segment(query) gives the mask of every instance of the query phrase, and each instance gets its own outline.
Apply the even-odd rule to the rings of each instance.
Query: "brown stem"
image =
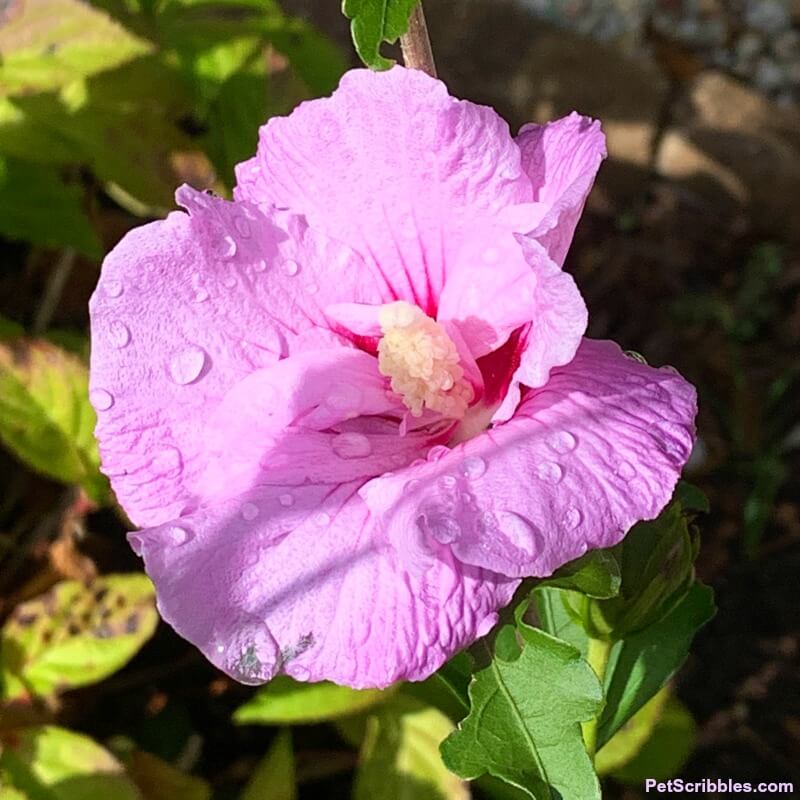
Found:
[[[407,33],[400,37],[400,43],[405,67],[422,70],[431,76],[436,78],[437,74],[421,0],[411,14]]]

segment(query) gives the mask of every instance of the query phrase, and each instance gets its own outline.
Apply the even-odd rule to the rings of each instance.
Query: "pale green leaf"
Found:
[[[0,235],[10,239],[24,240],[40,246],[55,248],[71,247],[91,257],[99,257],[102,253],[101,245],[82,207],[83,193],[78,185],[66,183],[54,170],[38,164],[0,156]]]
[[[452,723],[439,711],[411,698],[398,696],[378,708],[367,720],[366,731],[355,781],[354,800],[466,800],[470,797],[468,787],[444,767],[438,746],[453,729]]]
[[[294,758],[290,731],[282,730],[276,737],[268,753],[259,763],[239,799],[241,800],[296,800],[297,793]]]
[[[0,668],[3,681],[3,695],[7,698],[23,697],[29,694],[42,696],[96,682],[116,671],[129,661],[154,632],[158,621],[152,585],[146,575],[134,573],[99,577],[88,586],[78,581],[63,581],[45,594],[17,606],[0,631]]]
[[[46,725],[17,729],[9,739],[0,757],[0,779],[19,789],[28,797],[51,800],[145,800],[125,772],[122,765],[105,749],[88,737],[59,727]]]
[[[153,47],[150,43],[130,33],[106,14],[79,0],[26,0],[21,5],[21,12],[0,28],[0,95],[25,94],[59,88],[74,80],[107,70],[147,53]]]
[[[600,788],[582,739],[580,723],[592,719],[599,711],[602,701],[601,687],[594,673],[575,648],[545,633],[522,624],[519,629],[524,644],[516,660],[504,661],[495,655],[487,667],[476,672],[470,687],[471,712],[442,746],[442,754],[448,767],[463,778],[472,779],[488,773],[526,791],[534,800],[550,800],[555,797],[600,800]]]
[[[373,69],[388,69],[395,62],[380,55],[380,47],[383,42],[393,43],[407,31],[410,16],[417,4],[418,0],[342,0],[342,11],[351,21],[351,34],[358,55],[367,66]]]
[[[357,690],[327,682],[313,683],[300,683],[286,676],[279,676],[257,691],[253,697],[234,712],[233,719],[237,724],[310,724],[327,721],[361,712],[385,699],[389,692],[378,690]]]
[[[106,493],[106,481],[99,472],[99,455],[93,433],[96,417],[88,399],[88,372],[84,363],[76,357],[45,341],[17,339],[0,343],[0,440],[19,458],[34,469],[48,476],[66,483],[81,484],[94,499],[102,500]]]

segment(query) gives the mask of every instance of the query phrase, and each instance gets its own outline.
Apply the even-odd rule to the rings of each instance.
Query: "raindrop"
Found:
[[[335,454],[342,459],[348,459],[363,458],[369,456],[372,452],[372,447],[368,437],[360,433],[350,432],[337,435],[333,438],[331,446]]]
[[[555,451],[561,454],[565,454],[574,450],[577,445],[577,439],[573,434],[565,430],[561,430],[553,433],[547,440],[547,444]]]
[[[169,527],[164,531],[170,543],[177,546],[183,545],[191,539],[192,535],[190,531],[183,527],[174,525]]]
[[[254,271],[258,273],[262,273],[266,271],[268,267],[268,265],[266,261],[262,259],[257,261],[254,265]]]
[[[497,519],[493,512],[489,511],[483,511],[479,516],[478,520],[481,528],[485,531],[492,530],[497,527]]]
[[[515,545],[531,555],[541,551],[543,544],[542,534],[538,528],[528,519],[521,515],[511,511],[499,511],[498,516],[498,526],[501,532]]]
[[[90,392],[89,397],[92,405],[96,410],[101,411],[110,409],[114,403],[114,398],[109,392],[103,389],[95,389]]]
[[[182,470],[182,459],[180,451],[174,447],[170,446],[163,449],[152,458],[151,465],[153,471],[160,476],[167,476],[176,474]]]
[[[315,524],[320,527],[324,527],[330,524],[331,518],[329,514],[325,512],[320,512],[315,515],[314,520]]]
[[[112,298],[118,298],[123,292],[123,286],[120,281],[111,279],[106,281],[104,285],[106,295]]]
[[[294,665],[292,669],[292,676],[295,680],[303,682],[308,681],[310,676],[310,671],[305,667],[298,665]]]
[[[241,515],[245,521],[251,521],[255,519],[259,514],[259,510],[257,506],[252,503],[248,502],[243,504],[241,508]]]
[[[569,507],[565,512],[563,518],[563,523],[566,528],[570,530],[576,529],[582,523],[582,514],[580,510],[574,507]]]
[[[234,257],[237,251],[237,246],[235,241],[231,236],[227,235],[222,240],[219,247],[219,254],[224,259],[230,259]]]
[[[296,276],[300,270],[299,264],[293,260],[285,260],[281,266],[282,269],[285,274],[291,277]]]
[[[278,499],[281,506],[286,507],[291,507],[294,503],[294,496],[290,493],[285,493],[280,495]]]
[[[227,275],[223,280],[223,284],[226,288],[231,289],[235,287],[237,283],[236,278],[232,275]]]
[[[234,218],[233,225],[237,232],[244,238],[250,237],[251,233],[250,223],[242,216],[238,216]]]
[[[636,351],[631,350],[627,350],[623,353],[630,359],[646,366],[648,362],[647,362],[644,356]]]
[[[131,339],[131,334],[129,329],[126,324],[119,320],[113,320],[109,323],[108,330],[109,340],[113,347],[120,349],[128,345]]]
[[[457,485],[458,481],[456,477],[452,475],[443,475],[438,482],[440,486],[444,489],[452,489]]]
[[[470,479],[476,479],[481,477],[486,472],[487,466],[486,462],[481,456],[470,456],[464,460],[462,467],[462,471],[465,476]]]
[[[195,289],[195,294],[194,298],[196,302],[202,302],[206,301],[209,297],[209,293],[204,287],[200,286]]]
[[[564,469],[557,463],[549,461],[544,461],[537,465],[535,472],[538,479],[550,484],[556,484],[560,482],[564,475]]]
[[[632,464],[626,461],[621,461],[617,466],[615,471],[617,475],[627,482],[632,480],[636,475],[636,471]]]
[[[427,460],[430,462],[434,462],[439,460],[449,452],[450,452],[450,448],[444,445],[436,445],[429,450],[427,454]]]
[[[309,295],[315,295],[319,290],[319,286],[315,283],[311,283],[307,285],[306,290]]]
[[[182,385],[186,385],[192,383],[200,377],[206,362],[206,354],[204,350],[197,346],[192,346],[173,357],[169,366],[170,374],[175,383]]]

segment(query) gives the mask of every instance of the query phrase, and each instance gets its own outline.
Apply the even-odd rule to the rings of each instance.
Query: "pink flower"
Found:
[[[233,203],[181,187],[176,201],[187,210],[130,232],[107,258],[91,306],[93,340],[91,386],[103,463],[125,512],[144,530],[129,535],[156,586],[162,617],[221,669],[245,683],[261,683],[281,671],[303,681],[327,679],[359,688],[425,678],[456,652],[488,631],[524,576],[544,576],[591,548],[612,546],[638,520],[655,517],[668,501],[692,445],[695,392],[672,369],[653,369],[625,356],[614,343],[583,339],[588,317],[580,292],[561,265],[605,149],[599,124],[575,114],[545,126],[527,125],[515,139],[493,110],[450,97],[442,83],[398,66],[386,73],[352,70],[332,97],[301,104],[289,117],[272,119],[261,130],[257,156],[239,167]]]

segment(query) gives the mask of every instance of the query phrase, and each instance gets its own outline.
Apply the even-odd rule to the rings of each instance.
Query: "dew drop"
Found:
[[[444,475],[440,477],[438,482],[440,487],[444,489],[451,489],[456,487],[458,482],[457,478],[452,475]]]
[[[308,681],[310,676],[310,671],[305,667],[298,665],[294,665],[292,669],[292,676],[295,680],[303,682]]]
[[[293,505],[295,501],[294,496],[290,493],[285,493],[280,495],[278,499],[281,506],[285,507],[289,507]]]
[[[183,527],[174,525],[168,527],[165,532],[166,535],[170,543],[177,546],[183,545],[191,539],[192,535],[190,531]]]
[[[255,519],[259,514],[259,510],[257,506],[253,503],[247,502],[242,505],[241,510],[241,514],[242,518],[246,521],[251,521]]]
[[[470,456],[464,460],[462,467],[462,471],[465,476],[470,479],[476,479],[481,477],[486,472],[487,466],[486,462],[481,456]]]
[[[331,518],[329,514],[325,512],[318,512],[314,517],[314,521],[316,525],[320,527],[324,527],[330,524]]]
[[[230,289],[234,288],[237,284],[236,278],[232,275],[227,275],[223,280],[224,287]]]
[[[236,230],[242,237],[247,238],[251,236],[251,230],[249,222],[242,216],[238,216],[234,218],[233,225]]]
[[[209,293],[204,287],[200,286],[195,289],[194,301],[198,302],[202,302],[206,301],[209,297]]]
[[[311,283],[307,285],[306,290],[309,295],[313,295],[317,294],[319,290],[319,286],[315,283]]]
[[[543,547],[543,537],[538,527],[525,517],[515,512],[509,511],[501,511],[497,513],[498,521],[498,528],[514,545],[531,555],[535,554],[541,551]]]
[[[632,464],[626,461],[621,461],[617,466],[615,471],[617,475],[627,482],[632,480],[636,475],[636,471]]]
[[[564,475],[564,469],[557,463],[549,461],[544,461],[537,465],[535,472],[537,478],[549,484],[558,484],[562,479]]]
[[[112,298],[118,298],[123,292],[123,286],[120,281],[111,279],[105,282],[104,286],[106,295]]]
[[[225,650],[225,649],[224,645],[220,644],[218,644],[215,649],[216,649],[216,652],[222,654]]]
[[[403,491],[407,493],[411,493],[417,490],[421,486],[422,482],[418,479],[410,479],[404,486]]]
[[[253,267],[255,272],[262,273],[266,271],[268,267],[268,263],[263,259],[256,262]]]
[[[570,530],[576,529],[582,523],[582,514],[580,510],[574,507],[569,507],[565,512],[563,518],[563,523],[566,528]]]
[[[186,385],[191,383],[198,379],[202,372],[206,362],[206,354],[204,350],[197,346],[192,346],[172,358],[169,367],[170,374],[174,382],[180,385]]]
[[[224,259],[231,259],[236,255],[237,247],[235,240],[231,236],[227,235],[222,240],[219,246],[219,255]]]
[[[482,530],[487,531],[496,529],[497,525],[497,519],[494,513],[490,511],[483,511],[479,516],[478,521]]]
[[[287,260],[282,263],[281,267],[283,272],[287,275],[291,277],[296,276],[300,270],[299,264],[293,260]]]
[[[427,460],[430,462],[435,462],[439,460],[449,452],[450,452],[450,448],[444,445],[436,445],[429,450],[427,454]]]
[[[108,330],[109,341],[114,348],[121,349],[128,345],[131,339],[131,334],[129,329],[125,323],[119,320],[113,320],[109,323]]]
[[[183,464],[180,451],[174,447],[170,446],[163,449],[152,458],[151,467],[155,473],[160,476],[168,476],[178,474],[182,469]]]
[[[90,392],[89,397],[92,405],[96,410],[101,411],[110,409],[114,403],[114,398],[109,392],[103,389],[95,389]]]
[[[547,444],[556,452],[561,454],[565,454],[574,450],[577,445],[577,439],[573,434],[565,430],[561,430],[553,433],[547,440]]]
[[[361,433],[349,432],[336,435],[332,441],[331,446],[335,454],[342,459],[348,459],[363,458],[369,456],[372,452],[372,447],[369,438]]]

